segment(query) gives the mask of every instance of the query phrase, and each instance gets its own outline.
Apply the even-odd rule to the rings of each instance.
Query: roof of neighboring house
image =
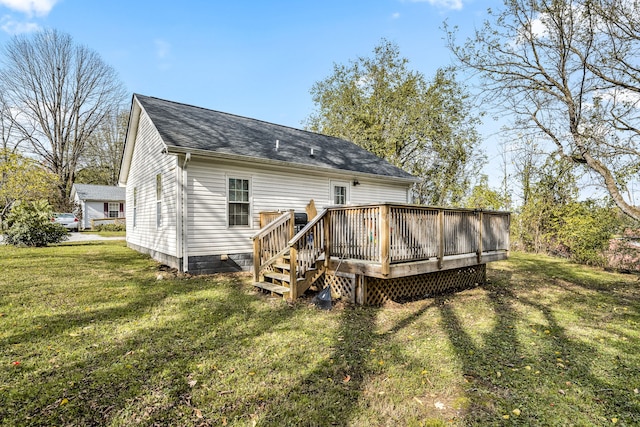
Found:
[[[84,184],[73,184],[72,194],[74,189],[80,200],[89,201],[124,201],[126,198],[126,189],[123,187],[100,185]]]
[[[272,163],[291,163],[304,167],[328,169],[375,175],[412,181],[417,180],[410,174],[351,142],[342,139],[244,117],[152,97],[134,94],[144,111],[148,114],[170,152],[188,152],[192,150],[199,152],[210,152],[224,156],[251,158]]]

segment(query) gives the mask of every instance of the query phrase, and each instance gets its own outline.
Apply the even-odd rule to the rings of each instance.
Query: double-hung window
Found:
[[[109,202],[108,205],[108,217],[111,218],[117,218],[119,217],[120,207],[120,203],[118,202]]]
[[[250,226],[250,183],[248,179],[236,178],[228,178],[228,221],[229,227],[244,226]]]
[[[334,205],[346,205],[349,201],[349,190],[348,183],[344,182],[332,182],[331,184],[332,200]]]

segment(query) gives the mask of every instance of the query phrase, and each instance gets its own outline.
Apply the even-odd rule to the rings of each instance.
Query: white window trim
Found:
[[[335,205],[335,187],[345,187],[346,191],[345,198],[345,205],[350,205],[350,182],[345,181],[330,180],[330,192],[329,197],[330,205]]]
[[[252,177],[250,176],[239,174],[225,174],[225,220],[227,229],[253,229],[253,194],[252,196],[253,186]],[[249,183],[249,187],[248,202],[249,206],[248,219],[248,225],[229,225],[229,207],[230,203],[229,196],[229,179],[238,179],[247,180]]]

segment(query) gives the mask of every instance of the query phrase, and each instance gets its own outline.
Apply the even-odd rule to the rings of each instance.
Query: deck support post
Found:
[[[253,240],[253,278],[254,282],[258,282],[262,281],[260,276],[261,256],[260,257],[261,251],[261,239],[257,238]]]
[[[331,228],[331,212],[327,211],[324,218],[323,228],[324,236],[324,246],[323,250],[324,254],[324,264],[325,268],[328,268],[330,262],[332,242],[331,237],[333,234]]]
[[[388,204],[380,205],[380,250],[381,272],[384,276],[389,275],[390,271],[390,220],[389,215],[390,207]]]
[[[438,212],[438,226],[437,230],[438,240],[438,268],[441,269],[443,268],[443,263],[445,250],[444,227],[444,210],[440,209]]]
[[[297,299],[298,295],[297,280],[297,253],[298,251],[295,245],[290,248],[290,255],[289,286],[290,290],[289,299],[293,300]]]
[[[481,209],[478,213],[478,241],[477,260],[478,264],[482,264],[483,241],[483,213]]]

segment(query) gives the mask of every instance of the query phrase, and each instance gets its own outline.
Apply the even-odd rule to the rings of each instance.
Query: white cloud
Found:
[[[59,0],[0,0],[0,4],[10,9],[24,13],[30,16],[34,15],[43,16],[47,15],[58,1]]]
[[[446,9],[457,10],[461,10],[463,7],[463,0],[408,0],[411,2],[428,2],[430,5]]]
[[[544,24],[540,18],[539,18],[532,20],[530,24],[531,29],[531,33],[534,37],[538,38],[542,38],[548,35],[549,31],[547,26]]]
[[[398,19],[400,17],[400,13],[398,12],[396,12],[391,15],[392,19]]]
[[[15,20],[9,16],[4,16],[0,21],[0,29],[8,34],[13,35],[38,31],[42,28],[36,23],[32,22],[20,22]]]

